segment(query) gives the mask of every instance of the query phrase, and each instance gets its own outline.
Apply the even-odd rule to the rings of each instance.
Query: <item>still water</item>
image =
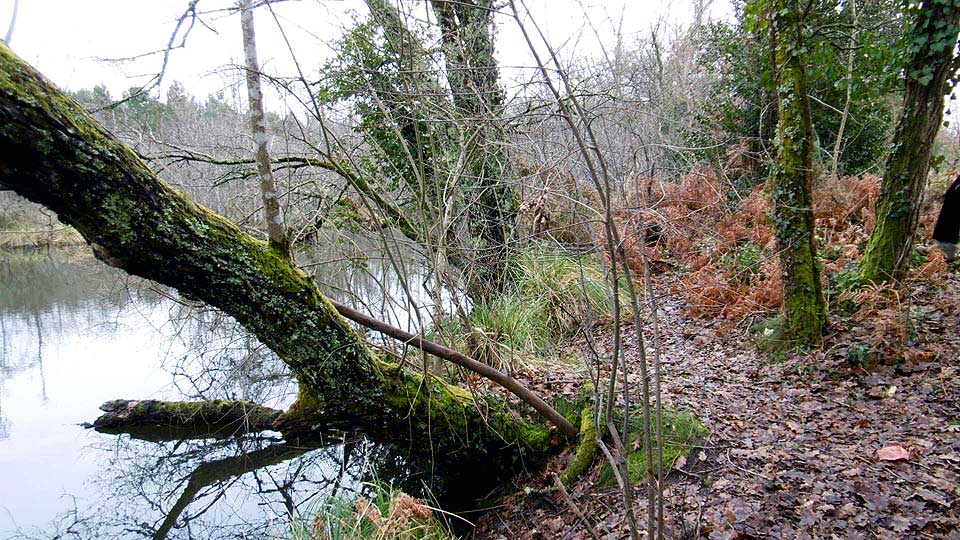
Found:
[[[103,434],[79,426],[98,417],[98,405],[111,399],[246,399],[280,409],[290,404],[297,390],[279,360],[227,317],[195,305],[186,305],[170,291],[132,279],[92,259],[87,253],[0,253],[0,538],[284,538],[289,536],[288,515],[307,517],[326,497],[362,491],[371,478],[411,479],[415,476],[390,452],[351,435],[331,434],[328,440],[290,445],[271,432],[227,439],[176,439],[160,434],[146,440]]]

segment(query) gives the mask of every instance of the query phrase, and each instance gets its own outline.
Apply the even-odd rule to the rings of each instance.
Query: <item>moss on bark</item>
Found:
[[[813,133],[806,79],[804,51],[804,25],[799,7],[792,0],[778,0],[772,7],[776,47],[774,49],[779,98],[777,136],[778,151],[774,177],[775,227],[780,254],[783,289],[783,315],[782,336],[792,345],[818,345],[827,322],[826,309],[816,252],[812,203],[813,154]]]
[[[559,477],[565,485],[570,485],[588,470],[597,456],[599,449],[597,438],[596,425],[592,413],[592,408],[588,406],[583,408],[580,414],[581,418],[579,441],[573,458]]]
[[[282,412],[247,401],[212,400],[206,401],[112,400],[103,404],[100,408],[104,413],[94,422],[93,427],[117,429],[121,428],[152,425],[161,425],[183,427],[200,427],[204,428],[235,427],[239,433],[269,429]]]

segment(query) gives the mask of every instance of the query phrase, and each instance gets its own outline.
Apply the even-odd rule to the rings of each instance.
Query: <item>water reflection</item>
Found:
[[[358,492],[363,489],[362,479],[366,464],[355,457],[366,451],[364,442],[339,439],[289,444],[274,438],[260,436],[213,440],[140,441],[127,435],[113,440],[105,440],[95,447],[104,457],[100,464],[103,474],[95,482],[103,495],[100,505],[81,510],[73,508],[60,518],[53,529],[42,533],[66,538],[141,538],[162,539],[283,537],[289,517],[307,514],[326,495]]]
[[[0,538],[244,538],[285,537],[290,516],[307,515],[329,494],[357,492],[374,478],[392,481],[415,495],[428,492],[421,471],[436,472],[428,465],[410,463],[392,450],[351,435],[333,434],[321,441],[282,441],[274,434],[221,438],[154,431],[116,436],[83,429],[77,425],[97,418],[99,404],[116,398],[157,399],[241,399],[283,409],[293,400],[297,389],[282,362],[230,318],[217,311],[179,298],[174,292],[128,277],[93,260],[85,251],[73,253],[0,252]],[[383,261],[367,260],[363,265],[340,271],[320,263],[327,290],[354,290],[340,297],[358,306],[375,306],[374,312],[403,326],[418,327],[406,308],[432,305],[421,288],[411,292]]]

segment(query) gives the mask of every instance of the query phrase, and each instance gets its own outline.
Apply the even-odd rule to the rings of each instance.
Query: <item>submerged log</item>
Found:
[[[201,401],[181,401],[129,400],[119,399],[106,402],[99,407],[104,413],[92,424],[95,429],[116,432],[147,426],[184,428],[212,432],[223,431],[232,434],[239,434],[269,430],[283,412],[246,401],[227,401],[223,400]]]
[[[462,463],[463,467],[506,473],[532,459],[542,458],[554,442],[550,428],[517,418],[502,399],[481,399],[432,377],[424,377],[380,360],[305,274],[280,252],[241,231],[235,224],[197,204],[159,179],[130,148],[116,139],[61,91],[0,43],[0,184],[35,202],[54,210],[62,221],[77,228],[101,260],[128,272],[169,286],[228,313],[285,361],[300,384],[300,399],[278,422],[287,431],[335,428],[358,429],[379,440]]]

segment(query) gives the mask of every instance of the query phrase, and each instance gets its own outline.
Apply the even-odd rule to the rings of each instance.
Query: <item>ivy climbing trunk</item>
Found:
[[[437,457],[461,462],[475,471],[508,470],[523,460],[543,455],[550,447],[551,433],[547,428],[515,418],[502,400],[477,400],[468,392],[379,360],[310,280],[286,255],[269,243],[249,237],[228,220],[195,203],[156,177],[131,148],[116,140],[74,102],[5,47],[0,44],[0,184],[57,212],[61,220],[79,230],[101,260],[128,272],[174,288],[224,311],[252,332],[287,364],[300,383],[300,399],[278,422],[286,433],[327,428],[357,428],[377,440],[408,444],[407,449],[434,450]]]
[[[480,284],[471,287],[474,296],[485,297],[500,291],[505,282],[509,243],[517,213],[517,196],[507,177],[509,168],[506,147],[506,136],[502,122],[504,94],[498,83],[498,64],[494,56],[493,21],[494,6],[492,0],[432,0],[432,5],[439,21],[448,82],[451,89],[453,102],[468,132],[466,148],[471,187],[477,194],[472,205],[470,221],[472,234],[479,243],[479,274],[473,282]]]
[[[877,220],[861,263],[862,278],[867,282],[901,281],[908,269],[919,219],[921,200],[929,170],[932,147],[942,120],[945,94],[949,91],[948,81],[956,72],[955,56],[960,15],[960,0],[938,0],[914,4],[908,9],[909,21],[905,40],[907,51],[905,86],[902,111],[899,117],[890,152],[885,165],[881,190],[876,209]]]
[[[773,51],[778,93],[777,158],[774,179],[775,225],[782,271],[783,303],[783,318],[780,336],[788,344],[811,345],[820,343],[826,324],[826,311],[816,253],[814,221],[812,206],[813,148],[814,141],[809,98],[807,92],[804,49],[804,13],[796,0],[779,0],[773,3]]]

